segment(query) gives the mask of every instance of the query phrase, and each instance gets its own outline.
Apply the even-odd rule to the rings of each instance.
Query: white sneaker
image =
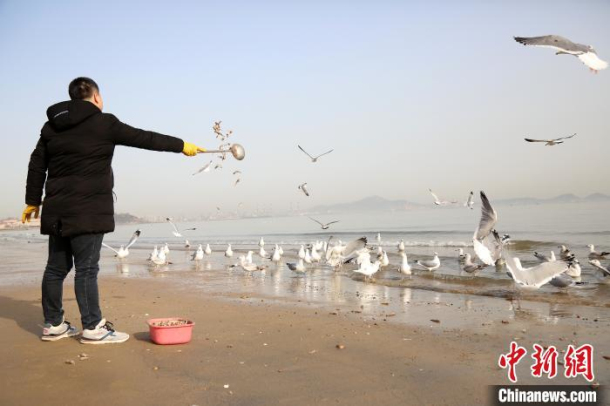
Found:
[[[74,336],[79,334],[78,330],[74,327],[67,321],[63,320],[58,326],[54,326],[49,323],[45,323],[43,327],[43,332],[40,340],[47,341],[55,341],[59,340],[63,338]]]
[[[115,331],[112,323],[105,320],[107,319],[102,319],[94,329],[84,329],[80,342],[84,344],[99,344],[122,343],[129,339],[129,334]]]

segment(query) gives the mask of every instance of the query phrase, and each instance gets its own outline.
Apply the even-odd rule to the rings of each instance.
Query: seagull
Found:
[[[575,255],[564,245],[562,245],[558,248],[560,248],[560,258],[565,261],[573,260],[575,257]]]
[[[456,250],[459,254],[458,255],[458,261],[460,262],[464,262],[466,258],[466,254],[465,256],[463,248],[460,248]]]
[[[305,195],[309,197],[310,195],[308,190],[307,189],[307,183],[304,183],[300,185],[299,184],[298,189],[302,190],[302,191]]]
[[[373,263],[369,262],[371,261],[366,261],[361,264],[359,268],[358,268],[353,271],[364,275],[365,277],[365,281],[373,275],[379,271],[380,265],[381,264],[379,260],[378,260]]]
[[[157,247],[155,244],[153,251],[150,255],[148,259],[148,261],[152,261],[153,259],[158,257],[158,252],[159,252]]]
[[[412,274],[411,267],[408,262],[408,260],[407,255],[403,252],[400,253],[402,260],[401,264],[398,270],[401,273],[405,275],[410,275]]]
[[[233,252],[231,246],[231,244],[228,244],[228,246],[226,250],[224,255],[226,256],[224,257],[231,257],[233,256]]]
[[[378,245],[381,245],[381,234],[379,233],[377,233],[376,240]]]
[[[188,240],[187,238],[185,241],[185,248],[187,248],[187,249],[191,247],[191,245],[189,241]]]
[[[204,250],[204,253],[207,255],[211,255],[212,251],[209,244],[206,244],[206,246]]]
[[[298,148],[303,152],[310,158],[312,163],[315,163],[321,157],[334,151],[332,149],[326,152],[315,157],[312,156],[307,152],[299,145],[298,144]]]
[[[304,259],[305,263],[310,264],[312,263],[312,260],[311,255],[309,249],[306,249],[305,252],[305,257]]]
[[[286,264],[291,271],[295,271],[297,273],[304,273],[306,270],[306,268],[303,262],[303,259],[300,259],[300,257],[297,263],[286,263]]]
[[[444,205],[454,204],[458,202],[454,200],[452,201],[450,201],[440,200],[436,194],[430,189],[429,190],[430,194],[433,196],[434,200],[434,204],[439,206]]]
[[[475,273],[480,270],[486,267],[488,265],[484,264],[477,264],[472,262],[471,256],[468,252],[465,256],[464,264],[462,268],[464,272],[471,273]]]
[[[174,230],[172,233],[174,236],[179,238],[183,237],[176,225],[173,223],[171,218],[167,217],[166,220],[166,221],[170,223],[174,229]],[[197,229],[195,228],[188,228],[183,231],[193,231]]]
[[[551,255],[549,256],[536,252],[535,251],[533,255],[542,262],[549,262],[556,261],[556,259],[555,255],[553,251],[551,251]]]
[[[590,252],[588,256],[589,259],[598,259],[596,260],[602,259],[606,259],[605,257],[609,255],[610,255],[610,252],[605,251],[600,253],[599,253],[595,251],[595,247],[592,243],[586,246],[590,249]]]
[[[261,237],[258,244],[259,247],[264,247],[265,243],[264,239],[265,238]]]
[[[211,159],[210,162],[198,170],[194,173],[192,174],[193,176],[198,174],[202,172],[210,172],[211,166],[213,161]]]
[[[555,35],[546,35],[548,36],[532,37],[514,37],[514,40],[524,45],[528,45],[551,48],[557,50],[556,55],[566,54],[575,56],[583,63],[588,66],[591,71],[595,73],[608,67],[608,63],[598,58],[596,51],[592,46],[574,43],[563,37]]]
[[[525,141],[530,142],[541,142],[545,143],[545,146],[552,146],[564,143],[564,140],[569,139],[575,136],[577,134],[575,133],[569,136],[552,139],[538,139],[524,138]]]
[[[261,266],[251,263],[247,262],[245,256],[244,257],[243,255],[239,257],[240,262],[236,265],[232,265],[231,267],[234,267],[239,266],[245,271],[251,272],[256,271],[264,271],[266,268],[266,266],[260,265]]]
[[[471,191],[467,199],[467,200],[464,204],[465,207],[467,207],[472,210],[473,208],[474,202],[473,198],[474,194],[473,191]]]
[[[305,255],[305,250],[303,245],[301,245],[299,251],[298,250],[298,255],[299,259],[304,259],[306,254]]]
[[[323,223],[311,217],[309,217],[311,220],[319,224],[320,225],[322,230],[324,230],[328,229],[331,224],[337,223],[340,221],[332,221],[327,223]]]
[[[484,192],[480,191],[481,203],[481,218],[478,226],[473,236],[473,245],[476,256],[485,264],[489,266],[493,266],[497,260],[501,257],[503,245],[502,239],[494,228],[495,224],[498,219],[497,212],[493,208]],[[508,236],[505,240],[507,242]]]
[[[424,268],[429,271],[433,271],[439,268],[440,266],[440,260],[437,253],[435,251],[433,259],[429,260],[420,260],[416,261],[416,264]]]
[[[403,240],[401,240],[397,246],[398,251],[400,252],[404,252],[405,250],[405,245]]]
[[[267,253],[262,245],[259,250],[259,256],[262,258],[267,258]]]
[[[201,244],[199,244],[199,245],[196,252],[192,255],[191,260],[198,261],[202,260],[204,256],[204,252]]]
[[[241,171],[237,170],[233,172],[233,175],[236,175],[241,174]]]
[[[509,274],[518,286],[527,289],[537,289],[549,282],[554,278],[568,270],[568,264],[563,261],[544,262],[536,266],[529,268],[523,268],[519,259],[519,258],[507,256],[506,261]]]
[[[129,249],[137,240],[141,233],[141,230],[137,229],[134,233],[126,246],[122,245],[120,247],[118,251],[103,242],[102,245],[110,249],[116,253],[116,257],[120,259],[126,258],[129,254]]]
[[[248,252],[245,258],[247,263],[253,263],[253,251],[248,251]]]
[[[385,250],[383,251],[382,252],[382,256],[381,254],[378,258],[380,261],[380,265],[381,267],[385,267],[389,265],[389,259],[387,254]]]
[[[158,254],[157,257],[151,259],[152,262],[157,266],[164,265],[168,264],[168,262],[165,251],[164,249],[161,249]]]
[[[281,260],[281,254],[278,245],[276,244],[275,248],[272,255],[272,261],[277,263],[278,262]]]
[[[327,263],[334,267],[339,266],[356,258],[361,253],[367,250],[367,237],[362,237],[352,241],[346,245],[344,245],[340,242],[326,251],[326,259]]]
[[[314,246],[311,251],[311,260],[314,262],[319,263],[320,259],[321,261],[321,256],[319,252],[317,250],[315,246]]]
[[[167,243],[165,243],[161,250],[163,251],[166,256],[168,255],[170,251],[169,247]]]
[[[601,282],[606,283],[610,283],[610,270],[606,267],[602,266],[598,259],[594,259],[593,260],[589,260],[589,263],[594,266],[597,270],[601,271],[601,277],[599,278]]]
[[[569,264],[568,270],[566,272],[567,275],[573,278],[579,278],[581,275],[582,270],[580,264],[580,262],[576,259],[572,259],[571,262],[568,262]]]
[[[241,178],[237,178],[234,183],[234,186],[238,186],[237,185],[241,180]]]

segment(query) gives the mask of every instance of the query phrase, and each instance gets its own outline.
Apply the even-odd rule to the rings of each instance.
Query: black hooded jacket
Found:
[[[41,233],[63,236],[96,233],[106,233],[114,231],[113,173],[111,166],[115,145],[122,145],[158,151],[181,152],[183,148],[183,141],[178,138],[134,128],[119,121],[114,115],[103,113],[91,102],[80,100],[72,100],[56,104],[48,108],[47,113],[48,120],[42,128],[40,138],[30,158],[26,190],[26,204],[37,206],[42,204]],[[43,202],[43,186],[46,190]]]

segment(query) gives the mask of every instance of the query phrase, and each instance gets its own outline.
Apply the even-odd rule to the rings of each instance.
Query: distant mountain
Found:
[[[421,204],[412,202],[405,200],[389,200],[379,196],[370,196],[357,201],[330,205],[320,205],[307,210],[308,213],[315,214],[346,212],[387,211],[402,211],[430,207],[434,207],[432,203],[426,204]],[[542,199],[538,198],[525,197],[506,199],[492,200],[492,205],[529,205],[552,204],[592,202],[610,202],[610,196],[599,193],[594,193],[583,198],[572,194],[564,194],[551,198]],[[443,207],[443,208],[462,207],[460,203],[459,205]]]
[[[583,198],[572,194],[564,194],[551,198],[543,199],[526,197],[522,198],[502,199],[492,202],[499,205],[527,205],[548,204],[569,203],[592,202],[599,202],[610,201],[610,196],[599,193],[594,193]]]
[[[325,213],[348,212],[377,211],[400,211],[413,209],[421,206],[422,205],[404,200],[390,200],[377,196],[371,196],[360,200],[353,202],[330,205],[323,205],[314,207],[308,210],[309,213],[316,213],[321,214]]]
[[[114,217],[116,225],[117,224],[126,224],[141,223],[144,221],[138,217],[135,216],[128,213],[115,213]]]

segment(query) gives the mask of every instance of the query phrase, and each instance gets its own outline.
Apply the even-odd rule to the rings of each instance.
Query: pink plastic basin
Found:
[[[150,338],[154,343],[162,345],[181,344],[190,342],[192,335],[192,330],[195,323],[189,320],[182,318],[159,318],[155,319],[150,319],[146,322],[149,326]],[[157,326],[153,324],[168,321],[180,321],[182,320],[186,320],[187,324],[176,326]]]

